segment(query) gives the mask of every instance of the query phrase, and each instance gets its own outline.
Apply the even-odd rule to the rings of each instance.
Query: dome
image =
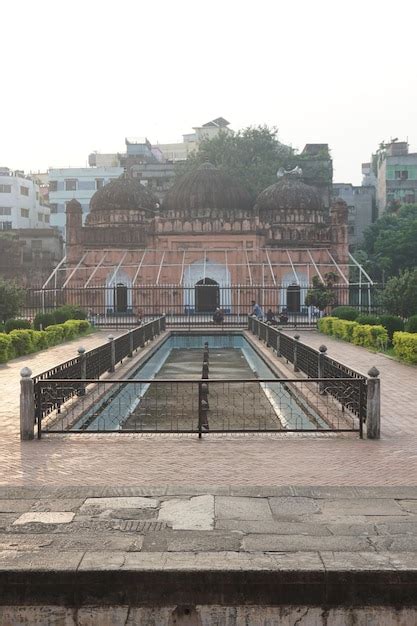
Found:
[[[208,209],[244,210],[252,209],[253,204],[252,199],[248,191],[242,187],[232,178],[210,163],[205,163],[181,177],[166,194],[163,204],[164,210],[184,210],[194,212],[201,210]]]
[[[294,177],[284,176],[276,183],[268,187],[260,193],[257,199],[257,207],[260,211],[267,210],[276,210],[278,209],[292,211],[303,209],[316,211],[322,209],[322,204],[320,196],[318,192],[314,187],[307,185]]]
[[[93,196],[90,201],[90,212],[94,214],[102,211],[139,210],[148,210],[155,211],[158,206],[158,199],[136,179],[122,175],[122,176],[101,187]]]

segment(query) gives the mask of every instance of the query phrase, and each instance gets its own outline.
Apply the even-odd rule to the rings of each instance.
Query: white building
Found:
[[[32,178],[25,176],[22,171],[12,171],[8,168],[0,168],[0,230],[8,230],[42,228],[48,228],[50,224],[50,208],[43,203],[39,185]]]
[[[96,191],[112,180],[117,178],[124,172],[124,168],[119,166],[115,167],[103,167],[49,169],[49,201],[51,213],[51,224],[58,227],[63,230],[65,226],[65,216],[66,206],[69,201],[74,198],[80,203],[83,209],[83,220],[89,212],[89,204],[92,197]]]

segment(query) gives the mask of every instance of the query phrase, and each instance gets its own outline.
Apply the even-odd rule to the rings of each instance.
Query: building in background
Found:
[[[373,157],[373,161],[374,171],[376,175],[376,200],[379,217],[387,210],[394,210],[402,204],[417,202],[417,153],[410,153],[408,142],[394,140],[387,144],[381,144],[380,148]]]
[[[111,181],[117,178],[124,172],[124,168],[120,166],[101,166],[99,167],[50,169],[48,173],[49,179],[49,201],[51,217],[51,225],[58,227],[63,231],[65,226],[65,217],[66,205],[70,200],[75,199],[81,204],[83,211],[83,220],[89,212],[89,204],[92,197],[96,191]]]
[[[335,199],[340,198],[345,201],[348,207],[348,239],[350,247],[359,244],[362,240],[365,229],[372,224],[376,216],[375,191],[375,187],[370,185],[366,186],[355,186],[350,183],[333,183],[333,195]]]
[[[41,193],[40,185],[30,176],[25,176],[22,171],[13,171],[6,167],[0,168],[0,230],[5,231],[16,229],[33,229],[49,227],[50,221],[50,210],[45,201]]]

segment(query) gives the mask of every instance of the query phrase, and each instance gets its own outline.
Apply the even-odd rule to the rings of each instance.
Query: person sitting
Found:
[[[283,309],[280,315],[279,316],[279,322],[284,325],[288,323],[288,319],[289,319],[287,311],[287,309]]]
[[[269,308],[266,314],[266,322],[272,325],[277,325],[277,321],[273,312],[271,308]]]
[[[252,315],[258,318],[263,318],[264,316],[264,314],[262,308],[257,304],[255,300],[253,300],[251,301],[252,309],[251,315]]]
[[[217,307],[213,315],[213,322],[217,324],[222,324],[224,319],[224,315],[222,310],[218,307]]]

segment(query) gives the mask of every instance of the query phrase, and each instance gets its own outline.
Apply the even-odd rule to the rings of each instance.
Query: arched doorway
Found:
[[[195,288],[195,313],[213,313],[220,304],[220,293],[219,284],[215,281],[209,278],[204,278],[196,283]]]
[[[128,309],[128,291],[127,286],[122,283],[118,283],[113,289],[114,293],[113,295],[114,307],[115,313],[127,313]]]
[[[287,292],[286,296],[287,304],[287,311],[290,313],[296,313],[300,311],[301,305],[301,292],[300,285],[292,284],[287,287]]]

